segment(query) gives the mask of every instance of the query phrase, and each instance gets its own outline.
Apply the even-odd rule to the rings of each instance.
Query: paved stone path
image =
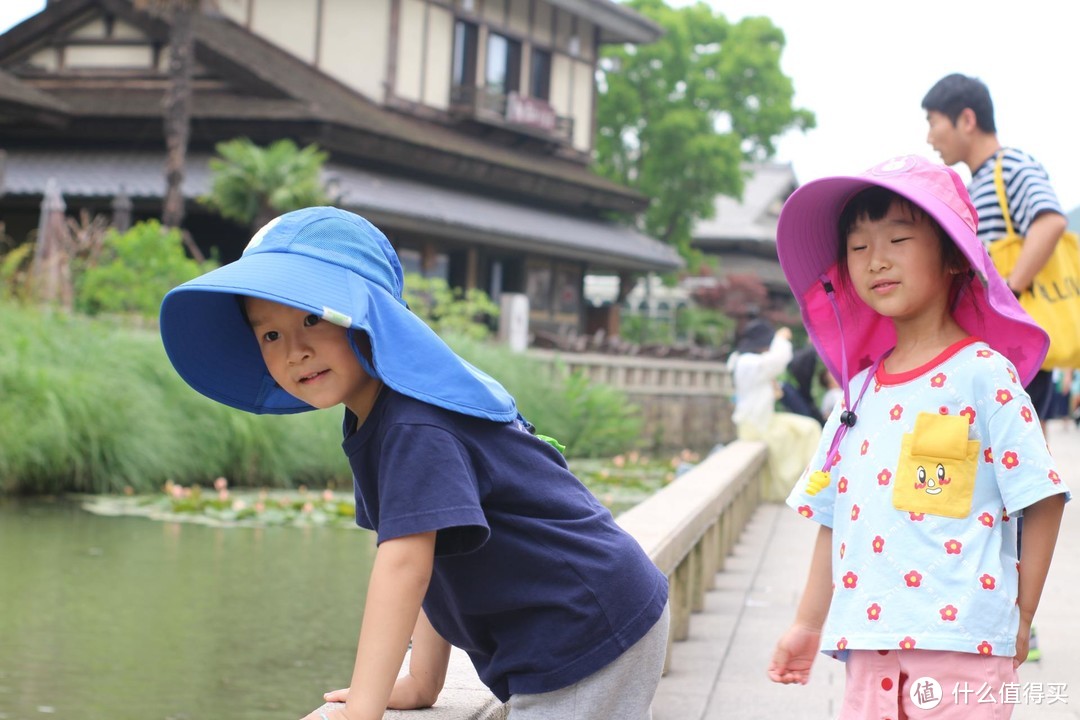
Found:
[[[661,682],[654,705],[654,720],[832,720],[838,709],[844,682],[843,664],[821,656],[816,662],[809,686],[780,686],[769,681],[765,671],[777,637],[791,621],[805,580],[817,525],[781,505],[761,505],[706,599],[704,612],[692,616],[689,640],[674,644],[670,671]],[[1043,656],[1039,663],[1025,663],[1020,670],[1021,690],[1033,691],[1054,684],[1064,693],[1064,701],[1016,704],[1013,720],[1080,720],[1080,500],[1068,503],[1054,560],[1035,623]],[[1053,421],[1048,435],[1060,472],[1080,499],[1080,431],[1070,423]]]

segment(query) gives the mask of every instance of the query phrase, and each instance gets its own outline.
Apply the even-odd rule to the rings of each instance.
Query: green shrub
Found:
[[[566,446],[566,457],[595,457],[608,456],[633,449],[640,443],[643,424],[639,407],[628,402],[625,394],[609,386],[593,383],[579,373],[570,374],[524,355],[512,352],[506,347],[451,337],[447,340],[459,354],[501,382],[514,397],[523,416],[536,427],[538,433],[554,437]]]
[[[492,333],[487,321],[499,318],[499,308],[483,290],[475,289],[464,291],[459,288],[451,288],[446,281],[440,278],[426,278],[414,273],[405,275],[403,296],[412,311],[422,319],[440,336],[458,335],[477,340],[484,339]]]
[[[145,316],[156,316],[163,296],[172,288],[213,268],[207,264],[201,265],[187,257],[179,229],[164,229],[155,219],[137,224],[122,235],[112,228],[106,235],[102,254],[97,263],[84,271],[76,281],[76,309],[87,314],[108,313],[135,313]]]

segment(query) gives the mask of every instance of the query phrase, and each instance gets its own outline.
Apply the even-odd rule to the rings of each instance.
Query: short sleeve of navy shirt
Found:
[[[342,444],[353,470],[358,524],[376,531],[379,543],[406,535],[437,531],[436,556],[431,582],[423,606],[433,626],[446,640],[468,652],[482,681],[504,702],[511,694],[546,692],[568,686],[604,667],[643,636],[659,619],[667,598],[667,581],[632,537],[616,525],[611,515],[573,475],[556,449],[512,423],[496,423],[447,411],[386,389],[381,395],[366,422]],[[356,419],[347,412],[346,433]]]

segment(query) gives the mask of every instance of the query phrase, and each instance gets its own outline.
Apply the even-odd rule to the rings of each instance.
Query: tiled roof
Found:
[[[697,222],[692,234],[695,245],[704,248],[719,244],[727,244],[734,241],[746,241],[774,243],[779,210],[785,200],[798,185],[791,165],[778,163],[755,163],[746,166],[750,174],[745,183],[742,201],[726,196],[718,196],[715,201],[715,217]]]
[[[626,226],[573,216],[373,172],[331,163],[326,168],[326,178],[335,185],[340,204],[386,226],[401,225],[437,236],[536,253],[549,248],[551,255],[582,260],[601,268],[613,270],[673,270],[683,265],[675,249]],[[9,196],[41,195],[49,178],[55,178],[63,195],[70,197],[110,197],[123,192],[132,198],[161,198],[164,187],[163,154],[96,151],[52,151],[14,149],[7,153],[6,191]],[[209,154],[189,154],[183,193],[189,199],[205,194],[210,188]]]

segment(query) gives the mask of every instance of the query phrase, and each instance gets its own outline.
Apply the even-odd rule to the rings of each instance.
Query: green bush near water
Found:
[[[40,310],[0,301],[0,474],[0,492],[25,493],[159,491],[165,482],[210,485],[217,476],[226,476],[232,486],[290,487],[299,485],[348,487],[351,482],[348,467],[340,449],[340,412],[332,410],[284,416],[258,416],[229,408],[197,394],[174,373],[155,331],[126,326],[124,322]],[[474,364],[500,379],[517,398],[523,414],[544,434],[554,436],[566,445],[568,457],[612,455],[632,448],[639,439],[640,419],[623,394],[576,377],[564,382],[550,380],[544,367],[520,355],[475,341],[451,339],[451,344]]]

